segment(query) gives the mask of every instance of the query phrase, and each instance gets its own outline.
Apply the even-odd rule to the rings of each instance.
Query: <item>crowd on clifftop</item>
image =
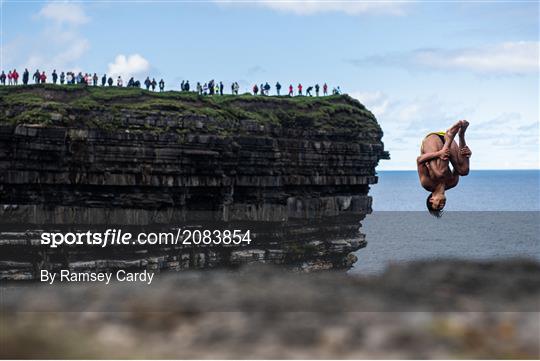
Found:
[[[48,78],[45,71],[36,70],[32,75],[32,82],[36,84],[45,84],[49,79],[49,83],[62,85],[79,84],[91,86],[109,86],[124,87],[124,82],[121,76],[117,76],[115,81],[111,76],[104,75],[100,77],[95,73],[92,75],[88,73],[62,72],[59,75],[55,69]],[[212,80],[203,83],[197,82],[193,89],[190,84],[189,80],[180,82],[180,91],[194,91],[201,95],[225,95],[225,87],[222,81],[218,82]],[[318,84],[305,86],[300,83],[297,86],[289,85],[287,95],[289,96],[300,95],[312,96],[329,95],[329,89],[325,82],[322,86]],[[0,85],[18,85],[20,76],[24,86],[30,83],[30,72],[26,68],[21,76],[15,69],[8,71],[7,75],[3,70],[0,74]],[[131,77],[125,85],[127,87],[134,87],[139,88],[143,85],[148,90],[156,91],[157,87],[161,93],[165,88],[165,83],[163,79],[158,82],[153,78],[147,77],[143,83]],[[250,91],[255,95],[269,95],[272,88],[270,84],[268,82],[259,85],[255,84]],[[238,82],[233,82],[230,86],[230,94],[238,95],[240,87]],[[274,86],[275,94],[279,96],[281,95],[282,86],[278,81]],[[332,89],[332,94],[334,95],[342,93],[339,86]]]

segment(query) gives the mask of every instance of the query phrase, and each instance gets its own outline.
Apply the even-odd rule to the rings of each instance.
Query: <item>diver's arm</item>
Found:
[[[449,151],[450,150],[445,150],[444,148],[440,150],[440,151],[427,153],[420,155],[417,159],[417,165],[420,165],[429,161],[436,158],[440,158],[444,160],[448,159]]]

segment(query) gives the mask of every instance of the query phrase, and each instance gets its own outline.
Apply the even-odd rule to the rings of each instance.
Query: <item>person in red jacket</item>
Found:
[[[44,71],[43,71],[40,76],[40,83],[44,84],[46,81],[47,77]]]
[[[14,85],[18,85],[18,81],[19,75],[15,68],[12,73],[12,76]]]
[[[9,71],[7,77],[8,81],[8,85],[12,85],[13,80],[12,73],[13,72]]]
[[[302,93],[302,86],[299,82],[298,87],[298,95],[300,95],[301,97]]]
[[[287,95],[292,96],[293,96],[293,88],[292,84],[290,84],[289,89],[289,94]]]
[[[328,87],[326,83],[324,83],[323,88],[323,94],[326,96],[328,93]]]

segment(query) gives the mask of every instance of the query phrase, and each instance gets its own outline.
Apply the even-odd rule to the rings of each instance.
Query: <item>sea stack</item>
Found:
[[[381,140],[383,133],[373,114],[359,102],[346,95],[322,97],[206,96],[183,92],[154,93],[138,89],[43,85],[0,88],[0,279],[36,279],[41,269],[55,270],[67,267],[72,270],[111,271],[119,269],[176,270],[200,268],[231,267],[251,262],[278,264],[301,270],[349,268],[355,259],[353,252],[367,244],[359,230],[360,222],[371,210],[370,185],[378,182],[375,169],[380,159],[389,158]],[[251,230],[250,244],[208,245],[118,245],[107,247],[67,246],[52,248],[40,243],[42,230],[81,231],[117,228],[137,234],[150,231],[175,232],[179,229],[204,230]]]

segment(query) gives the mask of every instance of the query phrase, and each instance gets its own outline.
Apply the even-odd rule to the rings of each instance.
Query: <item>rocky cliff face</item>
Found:
[[[354,260],[351,253],[366,244],[358,230],[360,220],[371,211],[370,184],[376,183],[375,167],[380,159],[388,157],[381,142],[382,132],[374,117],[363,105],[347,96],[319,98],[286,98],[243,96],[202,97],[172,92],[154,94],[136,89],[35,86],[0,90],[0,239],[0,278],[34,278],[40,268],[107,269],[122,267],[160,269],[207,268],[256,261],[285,264],[306,269],[348,267]],[[100,249],[76,246],[51,249],[38,244],[41,229],[85,230],[112,226],[162,230],[191,227],[213,229],[251,229],[253,243],[241,246],[122,246]]]

